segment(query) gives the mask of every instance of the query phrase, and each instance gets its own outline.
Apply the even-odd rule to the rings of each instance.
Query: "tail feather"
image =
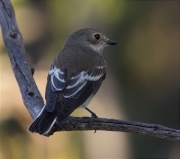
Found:
[[[29,127],[28,130],[31,132],[35,132],[40,134],[47,135],[48,133],[49,132],[56,121],[57,113],[56,111],[52,112],[47,112],[45,108],[44,110],[45,107],[45,105],[42,110],[37,117]]]
[[[44,135],[48,133],[50,131],[56,120],[57,114],[57,112],[50,112],[52,113],[45,111],[42,115],[41,120],[40,120],[38,125],[39,127],[39,132],[40,134],[44,134]]]

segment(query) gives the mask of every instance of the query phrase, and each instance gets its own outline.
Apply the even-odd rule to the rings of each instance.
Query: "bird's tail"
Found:
[[[51,112],[47,112],[45,108],[45,106],[44,106],[39,114],[29,127],[28,130],[31,132],[36,132],[40,134],[47,135],[53,126],[56,121],[57,117],[57,111]]]

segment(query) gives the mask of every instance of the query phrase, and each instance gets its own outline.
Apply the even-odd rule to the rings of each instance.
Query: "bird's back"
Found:
[[[66,46],[62,49],[60,53],[57,57],[54,62],[58,64],[57,65],[59,68],[65,68],[72,71],[72,72],[85,70],[86,71],[99,66],[103,66],[105,65],[105,61],[101,54],[92,49],[91,48],[76,44],[70,46]],[[57,62],[58,60],[58,63]]]

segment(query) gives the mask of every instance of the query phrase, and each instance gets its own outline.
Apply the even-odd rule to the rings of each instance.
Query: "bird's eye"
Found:
[[[99,34],[95,34],[94,36],[98,41],[100,39],[100,35]]]

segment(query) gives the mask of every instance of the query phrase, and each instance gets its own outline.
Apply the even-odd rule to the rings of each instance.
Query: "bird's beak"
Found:
[[[109,40],[106,41],[106,44],[111,45],[115,45],[119,44],[114,41],[109,39]]]

